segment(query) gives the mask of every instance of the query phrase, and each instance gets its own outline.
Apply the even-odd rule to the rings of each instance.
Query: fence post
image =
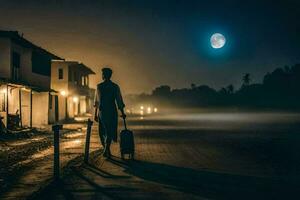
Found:
[[[54,133],[54,177],[55,179],[59,179],[60,175],[60,171],[59,148],[59,132],[61,128],[62,130],[62,125],[59,125],[57,124],[52,126],[52,130]]]
[[[84,161],[87,165],[88,164],[89,156],[90,140],[91,132],[91,128],[93,124],[93,121],[89,119],[88,118],[87,127],[86,141],[85,148],[85,152]]]

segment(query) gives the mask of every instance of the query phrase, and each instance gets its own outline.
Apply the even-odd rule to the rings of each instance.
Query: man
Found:
[[[121,117],[126,118],[124,111],[125,105],[122,98],[119,86],[115,83],[111,81],[112,71],[110,68],[102,68],[102,76],[103,82],[97,85],[97,90],[96,90],[94,106],[95,106],[95,121],[99,123],[99,134],[101,142],[104,147],[103,157],[111,157],[110,146],[112,141],[117,141],[118,114],[117,107],[121,112]]]

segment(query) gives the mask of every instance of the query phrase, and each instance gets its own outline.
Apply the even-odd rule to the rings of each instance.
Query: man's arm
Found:
[[[121,117],[125,119],[126,117],[126,115],[124,111],[124,108],[123,108],[119,111],[121,111]]]
[[[121,112],[121,117],[125,119],[126,117],[126,113],[125,115],[124,109],[125,105],[123,100],[119,86],[117,86],[117,91],[116,100],[118,108]]]

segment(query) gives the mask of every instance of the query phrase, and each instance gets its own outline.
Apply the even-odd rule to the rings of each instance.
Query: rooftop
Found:
[[[87,66],[85,64],[81,63],[77,62],[79,61],[62,60],[52,60],[52,62],[60,62],[67,63],[70,67],[75,68],[77,68],[87,73],[88,74],[95,74],[95,72]]]
[[[16,43],[24,47],[35,49],[35,50],[48,55],[51,57],[52,57],[52,59],[62,60],[64,59],[44,49],[43,48],[36,45],[31,42],[23,37],[24,36],[20,35],[18,31],[8,31],[0,30],[0,38],[9,38]]]
[[[0,86],[3,85],[9,85],[9,86],[25,88],[32,89],[33,91],[40,92],[58,92],[56,91],[51,89],[47,89],[34,85],[31,84],[27,82],[23,81],[16,81],[9,79],[1,77],[0,78]]]
[[[78,64],[73,64],[69,66],[72,67],[76,67],[83,71],[84,71],[88,74],[95,74],[95,72],[89,68],[89,67],[82,63],[76,63]]]

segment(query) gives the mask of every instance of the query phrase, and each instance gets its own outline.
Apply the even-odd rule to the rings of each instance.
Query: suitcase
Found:
[[[124,120],[123,118],[124,124],[125,129],[121,131],[120,136],[120,148],[121,158],[124,159],[125,159],[125,155],[129,155],[129,159],[133,160],[134,158],[135,149],[134,138],[133,132],[127,129],[125,118]]]

